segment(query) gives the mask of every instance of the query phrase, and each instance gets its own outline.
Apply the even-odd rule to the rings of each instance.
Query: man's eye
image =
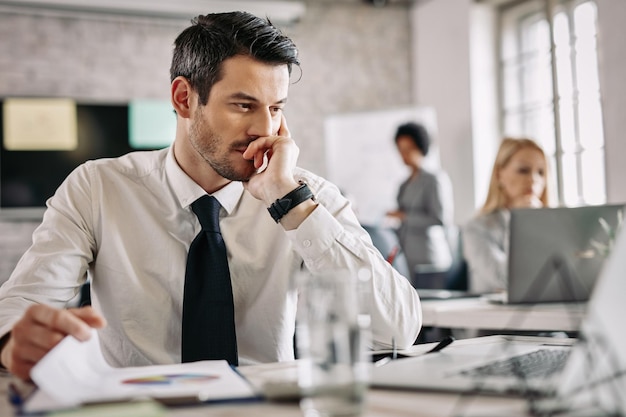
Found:
[[[237,106],[242,109],[244,110],[248,110],[252,108],[252,105],[248,103],[237,103]]]
[[[280,107],[275,107],[271,108],[272,113],[276,114],[281,112],[282,110],[282,108]]]

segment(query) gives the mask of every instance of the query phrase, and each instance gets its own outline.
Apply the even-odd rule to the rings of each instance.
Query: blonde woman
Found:
[[[477,216],[468,222],[463,229],[463,252],[469,268],[469,288],[472,292],[481,293],[497,292],[506,290],[506,285],[510,210],[517,208],[537,208],[547,206],[549,193],[547,158],[542,148],[533,140],[525,138],[505,138],[500,145],[493,168],[487,198]]]

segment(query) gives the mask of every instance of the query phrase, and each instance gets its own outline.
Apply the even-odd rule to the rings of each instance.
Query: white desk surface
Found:
[[[586,312],[586,303],[552,303],[509,305],[493,303],[479,297],[445,300],[422,300],[423,326],[450,328],[504,330],[570,331],[577,331]]]
[[[527,417],[527,404],[522,398],[455,394],[451,393],[391,390],[373,388],[368,391],[365,408],[361,417],[448,417],[456,416],[509,417]],[[297,402],[278,402],[260,401],[260,402],[216,404],[168,408],[165,413],[169,417],[192,417],[209,416],[236,417],[243,416],[266,417],[303,417]],[[242,367],[238,370],[247,377],[253,385],[260,386],[269,379],[289,378],[295,375],[296,362],[284,362]],[[7,417],[16,415],[7,398],[7,388],[11,377],[5,373],[0,375],[0,416]],[[463,344],[484,343],[501,336],[491,336],[479,338],[454,341],[455,346]],[[431,348],[433,344],[414,345],[410,350],[411,353],[420,354]]]
[[[457,417],[461,416],[500,417],[528,417],[525,411],[526,405],[524,401],[517,399],[490,397],[481,397],[479,401],[473,398],[441,393],[423,393],[380,390],[376,389],[369,391],[365,408],[360,417]],[[243,404],[211,405],[187,408],[178,408],[169,410],[168,417],[241,417],[245,416],[258,417],[304,417],[297,403],[277,403],[263,402],[254,404]]]

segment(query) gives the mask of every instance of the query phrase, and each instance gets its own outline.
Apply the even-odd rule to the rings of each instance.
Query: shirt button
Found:
[[[311,242],[310,240],[304,240],[302,243],[305,248],[306,248],[310,247],[312,243]]]

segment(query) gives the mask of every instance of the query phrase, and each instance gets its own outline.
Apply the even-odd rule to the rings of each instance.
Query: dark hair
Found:
[[[427,155],[430,145],[431,140],[429,135],[426,129],[421,125],[411,122],[400,125],[398,128],[395,137],[396,145],[400,136],[407,136],[411,138],[417,147],[422,153],[423,155]]]
[[[265,63],[279,65],[286,64],[290,75],[293,64],[299,66],[297,48],[291,39],[284,35],[267,19],[263,19],[246,12],[230,12],[201,15],[192,19],[192,25],[179,34],[176,39],[170,71],[171,82],[178,76],[183,76],[189,81],[193,89],[197,91],[202,105],[206,105],[211,87],[223,77],[221,71],[223,61],[237,55],[245,55]]]

